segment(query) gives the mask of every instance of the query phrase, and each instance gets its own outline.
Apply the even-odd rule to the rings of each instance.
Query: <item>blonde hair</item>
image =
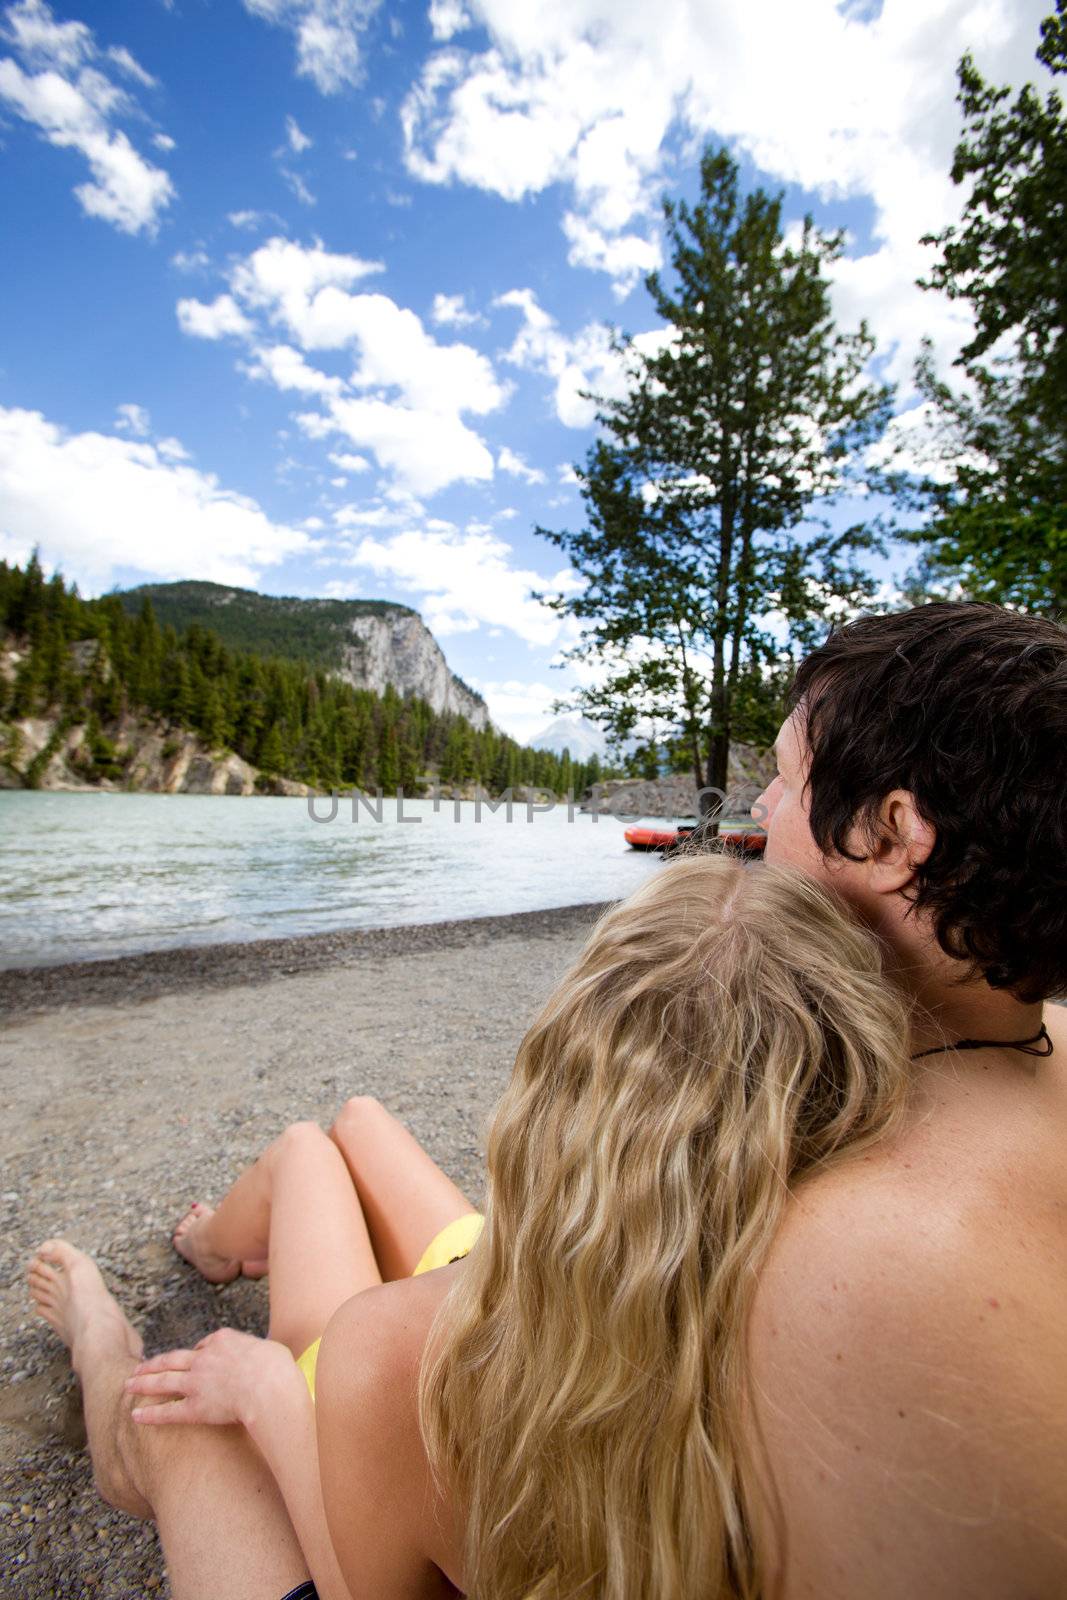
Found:
[[[752,1443],[742,1436],[746,1321],[754,1283],[792,1186],[805,1175],[893,1130],[907,1093],[906,1006],[882,974],[879,947],[817,884],[793,872],[708,855],[678,859],[604,917],[524,1038],[512,1074],[488,1126],[486,1225],[431,1324],[418,1382],[418,1417],[435,1483],[446,1484],[464,1528],[464,1579],[474,1600],[752,1600],[766,1591],[746,1492]]]

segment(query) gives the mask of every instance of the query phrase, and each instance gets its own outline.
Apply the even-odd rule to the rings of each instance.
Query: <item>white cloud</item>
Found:
[[[328,375],[307,363],[299,352],[284,344],[258,348],[254,352],[255,361],[241,368],[251,377],[272,382],[280,389],[325,395],[334,395],[343,392],[344,382],[338,377]]]
[[[164,153],[168,153],[172,151],[176,148],[176,141],[170,136],[161,132],[159,132],[153,135],[152,142],[155,147]]]
[[[479,678],[471,684],[486,700],[492,721],[517,740],[524,743],[537,736],[554,717],[553,704],[556,699],[564,696],[567,690],[563,683],[527,682],[515,679],[496,681]]]
[[[114,118],[137,110],[127,94],[92,63],[101,58],[90,29],[80,22],[57,24],[44,0],[20,0],[5,13],[6,35],[22,58],[27,71],[11,57],[0,58],[0,101],[37,128],[53,146],[77,150],[88,162],[92,181],[77,185],[73,192],[86,215],[100,217],[125,233],[156,232],[160,212],[172,201],[175,191],[169,175],[141,156],[121,129],[112,126]],[[135,59],[120,47],[108,53],[112,62],[128,72]]]
[[[297,420],[310,436],[321,438],[335,432],[372,451],[381,467],[393,473],[400,484],[415,494],[431,495],[455,482],[489,480],[493,472],[493,457],[482,440],[454,413],[423,410],[379,399],[343,398],[330,401],[328,415],[302,414]]]
[[[117,406],[115,426],[122,432],[129,433],[137,437],[146,437],[151,432],[151,418],[146,408],[136,403],[125,403]]]
[[[211,265],[210,257],[201,246],[189,251],[178,251],[171,258],[171,265],[182,273],[193,274],[208,270]]]
[[[427,183],[461,182],[516,200],[560,183],[571,195],[563,221],[573,264],[605,270],[624,293],[658,254],[659,191],[670,181],[673,148],[692,153],[704,138],[725,139],[773,180],[798,185],[825,198],[863,197],[873,204],[873,248],[841,271],[840,309],[867,315],[882,344],[898,344],[895,372],[906,375],[920,334],[928,328],[955,349],[961,326],[912,282],[930,259],[916,240],[955,219],[961,196],[947,178],[960,128],[955,66],[966,48],[993,81],[1017,84],[1040,74],[1032,55],[1048,0],[888,0],[866,20],[835,0],[751,0],[661,0],[652,28],[639,0],[569,0],[569,4],[532,7],[521,0],[474,0],[473,10],[488,35],[488,48],[468,52],[447,44],[431,54],[402,108],[407,168]],[[452,5],[439,0],[438,39],[450,39]]]
[[[307,533],[271,521],[253,499],[221,488],[215,477],[174,461],[173,454],[144,441],[93,432],[70,435],[38,412],[0,408],[0,534],[10,557],[21,561],[38,542],[44,562],[56,566],[90,592],[109,586],[123,568],[163,579],[185,578],[191,573],[209,580],[255,587],[264,569],[311,548]]]
[[[498,454],[497,465],[502,472],[519,478],[528,484],[541,484],[545,482],[545,473],[539,469],[532,467],[518,454],[505,445]]]
[[[158,87],[158,80],[145,70],[126,47],[110,47],[106,53],[109,60],[113,63],[126,75],[145,87],[149,88]]]
[[[432,632],[439,636],[476,630],[480,625],[505,626],[531,645],[544,646],[556,643],[562,632],[561,620],[548,608],[530,598],[530,589],[570,589],[578,586],[567,569],[549,577],[513,565],[514,551],[501,537],[476,525],[463,531],[447,523],[439,522],[421,528],[407,529],[384,538],[364,537],[353,553],[351,563],[393,580],[401,589],[420,597],[419,606]]]
[[[434,38],[440,41],[447,41],[457,33],[471,28],[472,20],[461,0],[431,0],[428,16]]]
[[[484,324],[485,319],[478,313],[469,311],[466,306],[465,297],[461,294],[449,296],[438,292],[434,297],[431,313],[431,317],[435,324],[447,326],[471,326]]]
[[[350,453],[331,453],[329,459],[331,463],[343,471],[350,474],[360,474],[369,470],[371,465],[367,458]]]
[[[274,237],[234,268],[230,285],[246,311],[284,329],[302,351],[351,349],[355,362],[349,384],[368,393],[357,398],[319,390],[328,403],[325,413],[306,413],[297,420],[311,438],[338,434],[374,454],[380,466],[395,475],[398,485],[415,494],[431,494],[452,482],[486,480],[493,475],[493,458],[483,440],[463,421],[463,413],[486,414],[502,406],[510,390],[497,379],[490,361],[467,343],[438,344],[415,313],[380,293],[350,293],[350,288],[362,278],[382,270],[381,263],[328,253],[319,242],[310,248]]]
[[[569,242],[568,264],[604,271],[611,276],[615,298],[625,298],[637,282],[662,265],[662,250],[657,237],[646,238],[634,233],[606,234],[587,218],[572,212],[563,218],[563,231]]]
[[[293,170],[282,165],[279,170],[283,179],[293,194],[301,204],[310,207],[317,204],[317,198],[311,191],[301,175]]]
[[[269,220],[269,214],[251,209],[244,209],[231,212],[227,214],[227,219],[234,228],[241,230],[249,230],[261,226]]]
[[[465,412],[481,416],[503,405],[511,389],[497,379],[490,361],[467,343],[438,344],[415,313],[380,293],[350,293],[350,286],[383,268],[380,263],[328,252],[318,242],[309,249],[276,236],[236,264],[230,275],[231,294],[221,294],[212,305],[184,299],[177,306],[180,325],[190,335],[212,339],[233,333],[252,344],[254,363],[243,370],[283,387],[318,395],[326,409],[302,414],[295,420],[309,438],[325,439],[337,434],[373,455],[403,493],[431,494],[453,482],[487,480],[493,475],[493,457],[482,439],[463,420]],[[355,362],[348,385],[308,364],[300,352],[349,350]],[[264,339],[263,326],[284,331],[292,343]],[[360,396],[345,393],[346,387],[366,392]]]
[[[243,0],[246,10],[272,24],[287,28],[295,34],[297,51],[297,74],[310,78],[322,94],[337,93],[343,86],[359,84],[363,75],[359,40],[379,6],[381,0]]]
[[[547,374],[555,383],[555,406],[558,419],[568,427],[585,428],[594,424],[596,405],[583,395],[583,391],[618,398],[627,390],[626,363],[612,348],[610,333],[603,325],[591,324],[572,337],[567,337],[529,289],[515,289],[497,297],[493,305],[521,310],[524,320],[505,358],[518,367]],[[661,332],[635,336],[635,345],[648,352],[665,337]]]
[[[94,56],[96,51],[91,30],[80,20],[57,24],[49,7],[40,0],[23,0],[9,8],[5,16],[6,32],[20,54],[33,65],[48,65],[59,71],[72,70]]]
[[[191,299],[179,300],[176,307],[179,324],[183,332],[190,336],[213,340],[228,336],[246,337],[252,333],[252,326],[230,295],[221,293],[210,305]]]
[[[294,117],[288,115],[285,122],[286,134],[289,147],[295,154],[301,154],[313,146],[314,140],[300,128]]]
[[[364,277],[384,271],[383,263],[325,251],[320,241],[308,249],[281,237],[273,237],[235,268],[232,278],[233,289],[251,308],[265,311],[272,320],[287,325],[305,347],[326,347],[314,343],[317,328],[328,320],[317,307],[321,291],[328,289],[346,289]]]

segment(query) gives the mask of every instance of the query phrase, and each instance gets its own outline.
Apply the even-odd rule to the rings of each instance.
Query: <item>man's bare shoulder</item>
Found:
[[[978,1170],[966,1151],[954,1154],[950,1126],[944,1139],[868,1152],[803,1185],[792,1200],[760,1277],[750,1329],[753,1401],[791,1534],[788,1595],[810,1582],[820,1594],[923,1595],[1019,1592],[1011,1585],[1023,1578],[1034,1596],[1067,1592],[1067,1374],[1063,1329],[1067,1315],[1067,1210],[1033,1200],[1026,1180],[1014,1202],[993,1169]]]

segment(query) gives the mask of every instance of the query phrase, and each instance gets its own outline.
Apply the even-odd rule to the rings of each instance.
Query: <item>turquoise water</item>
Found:
[[[660,858],[629,850],[619,820],[567,812],[566,805],[533,816],[516,804],[511,819],[465,801],[457,809],[452,802],[404,801],[401,821],[396,800],[381,801],[381,823],[362,809],[353,823],[350,800],[342,800],[334,821],[312,821],[305,799],[105,793],[80,794],[0,791],[0,968],[105,957],[173,946],[500,914],[623,897],[660,866]],[[313,802],[318,816],[329,817],[332,802],[326,797]]]

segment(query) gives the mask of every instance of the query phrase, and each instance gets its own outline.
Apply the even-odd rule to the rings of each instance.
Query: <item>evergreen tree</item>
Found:
[[[940,247],[940,258],[922,287],[965,301],[973,312],[975,331],[955,363],[969,381],[959,390],[937,378],[929,341],[918,363],[918,382],[937,419],[932,447],[939,466],[919,487],[918,502],[933,513],[930,524],[911,535],[927,546],[918,579],[958,581],[968,595],[1059,615],[1067,605],[1067,117],[1060,94],[1024,87],[1009,106],[1010,90],[986,84],[968,53],[957,68],[964,128],[951,171],[952,182],[969,186],[960,224],[922,241]],[[1037,59],[1056,77],[1067,71],[1067,0],[1056,0],[1056,11],[1042,23]]]
[[[575,701],[621,741],[649,725],[655,738],[682,736],[687,743],[696,786],[725,788],[740,678],[780,659],[783,648],[765,620],[772,610],[785,619],[793,639],[806,644],[819,631],[833,599],[858,605],[872,593],[872,580],[855,564],[855,552],[880,546],[873,525],[829,533],[824,514],[832,499],[875,481],[860,463],[889,420],[892,392],[862,376],[875,346],[865,326],[847,335],[833,327],[827,269],[843,250],[843,234],[820,232],[808,217],[795,243],[785,241],[780,198],[758,189],[742,198],[734,159],[708,148],[701,163],[701,196],[696,206],[664,202],[676,284],[670,290],[655,272],[645,281],[665,328],[656,348],[618,340],[631,382],[623,399],[599,399],[602,432],[579,473],[589,525],[579,532],[538,530],[566,552],[584,587],[549,603],[581,623],[584,635],[570,657],[599,658],[607,670],[601,686],[581,692]],[[801,538],[796,529],[821,523],[824,531]]]

